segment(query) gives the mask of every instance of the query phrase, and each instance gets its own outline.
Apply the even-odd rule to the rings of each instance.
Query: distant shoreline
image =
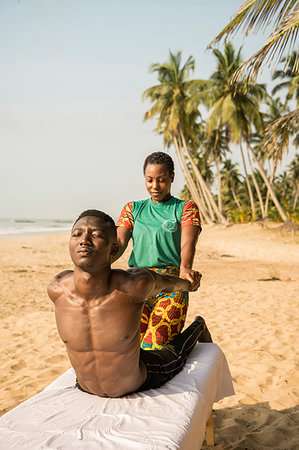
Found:
[[[12,238],[16,237],[35,236],[43,236],[57,234],[62,234],[69,233],[73,222],[68,219],[25,219],[6,218],[8,219],[0,219],[0,239]]]
[[[24,233],[2,235],[0,232],[0,242],[1,240],[12,239],[16,239],[26,237],[38,237],[47,236],[64,235],[68,236],[69,234],[70,233],[66,230],[62,231],[64,230],[58,231],[60,230],[54,230],[56,231],[43,232],[39,232],[29,233],[31,232]]]

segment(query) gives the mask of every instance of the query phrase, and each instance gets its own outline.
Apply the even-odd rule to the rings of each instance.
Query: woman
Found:
[[[150,197],[146,200],[130,202],[125,205],[116,224],[120,249],[117,255],[116,259],[120,257],[126,248],[131,237],[133,241],[133,249],[128,262],[129,267],[144,267],[162,274],[172,274],[188,280],[191,284],[190,290],[196,290],[200,283],[201,274],[192,269],[197,240],[201,229],[198,207],[194,202],[179,200],[171,195],[171,185],[174,179],[174,166],[172,158],[164,152],[154,152],[146,158],[143,169],[145,178],[145,185]],[[175,337],[182,330],[186,317],[188,302],[188,292],[161,293],[160,295],[146,299],[141,321],[141,348],[146,349],[160,349]]]

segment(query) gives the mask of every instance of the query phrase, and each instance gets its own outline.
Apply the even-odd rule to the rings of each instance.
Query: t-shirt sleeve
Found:
[[[132,211],[133,202],[130,202],[126,204],[122,210],[120,215],[119,218],[116,223],[116,227],[125,227],[127,228],[131,231],[133,231],[134,225],[134,220],[133,216]]]
[[[201,221],[199,213],[198,206],[192,201],[186,201],[186,202],[183,209],[181,220],[181,225],[182,229],[185,226],[190,225],[194,225],[200,228],[200,232],[201,230]]]

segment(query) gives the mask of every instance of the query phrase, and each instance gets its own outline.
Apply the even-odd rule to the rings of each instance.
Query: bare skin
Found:
[[[190,286],[189,282],[178,277],[157,274],[144,269],[111,270],[111,260],[118,250],[116,238],[108,224],[98,217],[88,216],[79,220],[73,227],[69,243],[70,254],[74,264],[74,271],[64,271],[57,275],[48,286],[48,293],[55,306],[56,321],[59,333],[66,346],[69,358],[82,388],[90,393],[103,397],[118,397],[137,390],[146,380],[146,369],[140,358],[140,321],[145,297],[155,295],[163,291],[189,290]]]
[[[191,291],[197,290],[200,285],[201,273],[192,269],[196,246],[200,230],[196,225],[189,225],[182,228],[181,233],[181,254],[180,277],[187,280],[191,283]],[[170,174],[167,168],[164,164],[147,164],[145,171],[145,186],[152,199],[156,203],[163,203],[167,201],[171,198],[171,185],[174,179],[174,173]],[[130,230],[124,227],[118,227],[117,233],[119,248],[118,252],[113,258],[113,262],[121,256],[127,247],[127,246],[132,234]]]

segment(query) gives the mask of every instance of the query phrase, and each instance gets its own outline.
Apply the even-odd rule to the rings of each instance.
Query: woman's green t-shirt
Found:
[[[167,202],[161,203],[156,203],[150,198],[146,200],[137,201],[133,201],[132,212],[134,219],[134,227],[132,233],[133,245],[133,249],[128,262],[130,267],[156,267],[172,265],[173,266],[180,266],[181,258],[180,259],[181,247],[181,219],[184,206],[186,201],[172,197]]]

